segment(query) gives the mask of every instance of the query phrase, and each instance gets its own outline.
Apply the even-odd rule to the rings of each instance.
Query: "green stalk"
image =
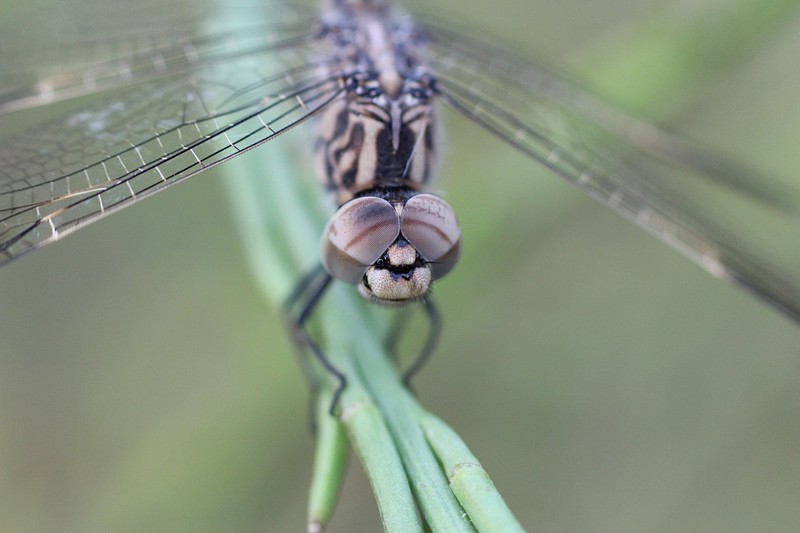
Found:
[[[342,423],[336,418],[327,416],[330,403],[332,399],[332,390],[328,387],[324,387],[317,396],[316,407],[317,446],[315,452],[312,481],[309,491],[308,514],[308,529],[309,533],[321,531],[332,515],[343,479],[347,460],[347,437]]]
[[[440,419],[424,412],[420,417],[421,426],[430,445],[440,462],[446,474],[452,490],[478,530],[484,532],[511,533],[522,532],[523,530],[501,497],[486,471],[457,434]]]
[[[374,490],[384,527],[388,531],[422,531],[423,523],[433,531],[474,532],[471,516],[459,501],[484,501],[484,507],[507,507],[495,493],[489,500],[483,497],[485,491],[467,486],[457,498],[439,455],[448,451],[447,447],[434,448],[429,443],[421,422],[429,416],[401,382],[383,343],[387,329],[381,311],[362,301],[353,288],[335,282],[317,310],[314,334],[331,362],[347,376],[348,384],[338,406],[340,419]],[[309,179],[298,179],[296,171],[291,168],[292,146],[241,156],[225,166],[237,217],[261,286],[272,301],[281,302],[292,288],[292,268],[299,274],[304,270],[298,266],[318,259],[318,241],[326,214]],[[320,531],[330,516],[346,458],[339,448],[342,442],[336,422],[327,421],[326,414],[318,420],[320,430],[309,511],[309,530]],[[317,410],[327,413],[326,400],[336,382],[314,362],[309,360],[310,371],[322,385]]]

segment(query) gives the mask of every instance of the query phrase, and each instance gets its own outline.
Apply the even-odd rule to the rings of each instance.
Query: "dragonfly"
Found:
[[[794,321],[800,321],[800,194],[797,188],[731,161],[608,106],[561,77],[530,62],[449,29],[435,18],[414,19],[383,0],[326,0],[318,12],[291,3],[266,5],[248,12],[245,23],[217,16],[213,30],[206,23],[216,12],[213,3],[175,3],[167,13],[151,6],[85,5],[62,18],[33,46],[12,26],[2,29],[0,116],[10,131],[0,144],[0,264],[7,263],[117,211],[253,149],[272,149],[267,144],[305,122],[316,132],[310,150],[321,186],[337,208],[323,234],[322,266],[299,287],[303,308],[295,319],[296,333],[344,387],[346,378],[326,361],[303,327],[332,279],[353,284],[365,298],[385,304],[421,301],[432,322],[438,321],[429,288],[458,261],[460,234],[454,211],[442,198],[426,191],[435,167],[438,137],[437,107],[446,106],[685,255],[712,274],[746,288]],[[21,116],[71,102],[44,122],[19,125]],[[421,359],[430,354],[437,334],[434,327]],[[143,26],[125,30],[125,20],[147,20]],[[89,22],[104,16],[108,35]]]

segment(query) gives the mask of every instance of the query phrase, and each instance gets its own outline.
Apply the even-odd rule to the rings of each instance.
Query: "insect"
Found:
[[[8,261],[43,243],[63,237],[78,227],[232,156],[304,119],[330,109],[351,89],[336,76],[320,79],[318,50],[322,34],[313,17],[287,13],[267,44],[256,30],[271,23],[254,18],[252,29],[237,40],[220,28],[217,41],[188,35],[150,43],[165,54],[152,55],[146,44],[141,51],[132,45],[118,56],[102,57],[88,71],[85,64],[40,75],[27,85],[3,92],[9,116],[28,106],[106,89],[132,95],[155,87],[152,100],[121,108],[113,97],[44,126],[11,138],[1,151],[6,174],[33,172],[44,178],[62,165],[74,169],[69,179],[29,184],[36,176],[21,175],[26,187],[9,186],[10,179],[1,179],[4,255]],[[791,316],[797,316],[797,283],[784,268],[775,268],[769,257],[756,254],[751,241],[741,242],[699,205],[666,180],[675,164],[687,172],[727,176],[714,159],[698,158],[709,166],[703,170],[693,163],[699,153],[689,146],[620,115],[603,116],[592,102],[543,72],[539,94],[527,79],[514,77],[515,64],[490,62],[491,51],[478,46],[460,46],[449,34],[433,26],[423,29],[430,40],[426,45],[437,84],[433,100],[450,106],[501,138],[532,155],[591,194],[692,257],[716,275],[742,283]],[[751,189],[732,178],[722,189],[733,196],[772,213],[787,232],[795,228],[791,192]],[[281,60],[272,71],[252,71],[232,86],[227,76],[239,62],[249,64],[261,54]],[[651,154],[673,151],[674,161],[656,159]],[[40,143],[58,144],[58,160]],[[647,137],[653,144],[637,146],[633,141]],[[597,122],[587,133],[576,126]],[[238,60],[241,49],[253,52]],[[588,110],[572,104],[589,102]],[[130,82],[138,82],[136,89],[125,89]],[[210,63],[220,70],[205,70]],[[331,85],[314,85],[327,80]]]
[[[220,28],[217,34],[153,34],[153,42],[127,43],[131,49],[89,49],[90,55],[71,65],[54,65],[43,74],[22,71],[5,92],[0,108],[6,114],[83,95],[118,90],[123,93],[8,139],[0,150],[0,261],[7,262],[58,239],[93,221],[273,139],[306,119],[316,123],[315,160],[318,179],[340,207],[323,234],[321,281],[296,322],[299,338],[324,360],[324,356],[302,327],[331,278],[357,285],[364,297],[387,305],[422,300],[430,316],[435,315],[429,293],[432,281],[450,271],[459,257],[460,233],[452,208],[441,198],[423,191],[434,170],[437,129],[434,105],[448,106],[693,259],[712,274],[744,286],[796,320],[800,318],[800,291],[793,275],[716,219],[709,205],[696,205],[704,191],[690,192],[695,183],[744,200],[794,230],[798,216],[798,191],[763,177],[607,107],[546,72],[498,55],[493,49],[463,39],[434,24],[421,25],[406,16],[392,14],[390,3],[379,0],[349,3],[324,2],[321,18],[305,16],[286,5],[243,29]],[[789,238],[787,247],[791,262],[796,244]],[[329,365],[343,387],[346,378]]]

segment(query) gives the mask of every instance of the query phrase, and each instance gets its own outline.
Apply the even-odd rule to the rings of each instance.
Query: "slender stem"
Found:
[[[316,396],[317,444],[314,461],[314,466],[309,494],[308,511],[308,529],[309,533],[321,531],[333,513],[345,470],[348,449],[347,438],[343,424],[336,418],[327,416],[329,406],[333,395],[329,387],[323,387]]]

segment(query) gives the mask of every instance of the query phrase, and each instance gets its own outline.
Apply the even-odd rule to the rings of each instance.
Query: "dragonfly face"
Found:
[[[460,230],[452,208],[440,198],[432,194],[415,194],[409,198],[390,201],[381,197],[367,196],[355,199],[343,205],[330,220],[323,233],[321,250],[323,263],[326,269],[334,278],[347,283],[358,283],[359,293],[370,301],[389,305],[406,303],[423,297],[428,291],[432,281],[445,275],[456,263],[460,250]],[[401,188],[400,193],[404,195],[409,192]],[[391,196],[398,196],[396,190]]]

